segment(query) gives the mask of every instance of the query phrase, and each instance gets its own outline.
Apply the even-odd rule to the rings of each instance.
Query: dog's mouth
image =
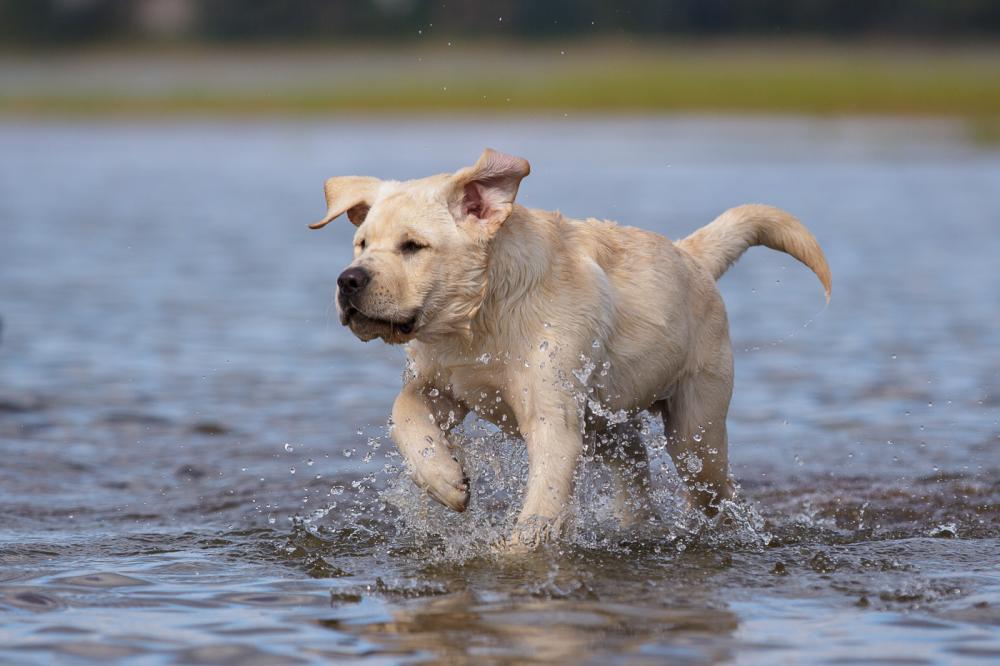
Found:
[[[342,307],[341,318],[343,324],[350,327],[361,337],[368,339],[375,337],[381,337],[388,342],[396,342],[409,337],[416,331],[419,316],[419,312],[414,314],[409,318],[397,320],[384,318],[376,318],[365,314],[352,304],[347,304]]]

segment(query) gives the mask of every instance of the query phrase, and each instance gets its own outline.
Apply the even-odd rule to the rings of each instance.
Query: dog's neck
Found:
[[[546,279],[555,271],[559,246],[556,227],[561,214],[529,209],[515,204],[514,210],[491,241],[482,306],[473,317],[471,330],[474,336],[492,338],[504,335],[496,328],[514,326],[520,311],[536,307],[539,294]]]

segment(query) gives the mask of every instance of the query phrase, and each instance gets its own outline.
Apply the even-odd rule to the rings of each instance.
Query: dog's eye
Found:
[[[361,251],[362,250],[363,251],[366,247],[366,242],[363,238],[359,243],[358,245]]]
[[[410,240],[409,240],[402,243],[399,248],[400,252],[404,254],[412,254],[428,247],[429,246]]]

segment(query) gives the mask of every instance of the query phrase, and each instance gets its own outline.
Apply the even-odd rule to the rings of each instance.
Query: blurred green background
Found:
[[[490,3],[413,0],[363,0],[355,2],[205,0],[0,0],[0,112],[8,115],[220,113],[229,114],[325,114],[335,112],[686,112],[947,115],[969,120],[980,138],[995,138],[1000,112],[1000,3],[989,0],[848,0],[754,1],[688,0],[627,2],[498,0]]]

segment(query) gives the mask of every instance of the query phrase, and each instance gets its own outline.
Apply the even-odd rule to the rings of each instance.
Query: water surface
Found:
[[[379,663],[431,661],[693,663],[989,663],[1000,658],[1000,354],[996,333],[1000,326],[1000,153],[967,144],[959,127],[929,122],[675,118],[406,121],[350,119],[334,122],[0,123],[0,661],[7,663],[319,663],[336,657]],[[518,194],[523,203],[579,216],[607,217],[679,238],[734,204],[760,200],[797,213],[820,239],[834,272],[834,300],[826,310],[814,276],[785,255],[753,249],[720,283],[730,314],[738,375],[730,418],[731,456],[742,499],[717,526],[701,526],[677,509],[677,479],[651,430],[660,523],[624,533],[611,521],[601,470],[587,466],[577,492],[577,520],[567,539],[534,556],[497,559],[489,544],[506,529],[523,482],[523,447],[469,423],[467,459],[475,490],[470,512],[456,516],[421,497],[400,475],[383,427],[402,371],[401,350],[357,341],[337,324],[331,301],[335,276],[348,261],[352,229],[346,220],[315,233],[304,226],[323,214],[322,178],[352,173],[408,178],[470,165],[485,145],[527,156],[534,168]]]

